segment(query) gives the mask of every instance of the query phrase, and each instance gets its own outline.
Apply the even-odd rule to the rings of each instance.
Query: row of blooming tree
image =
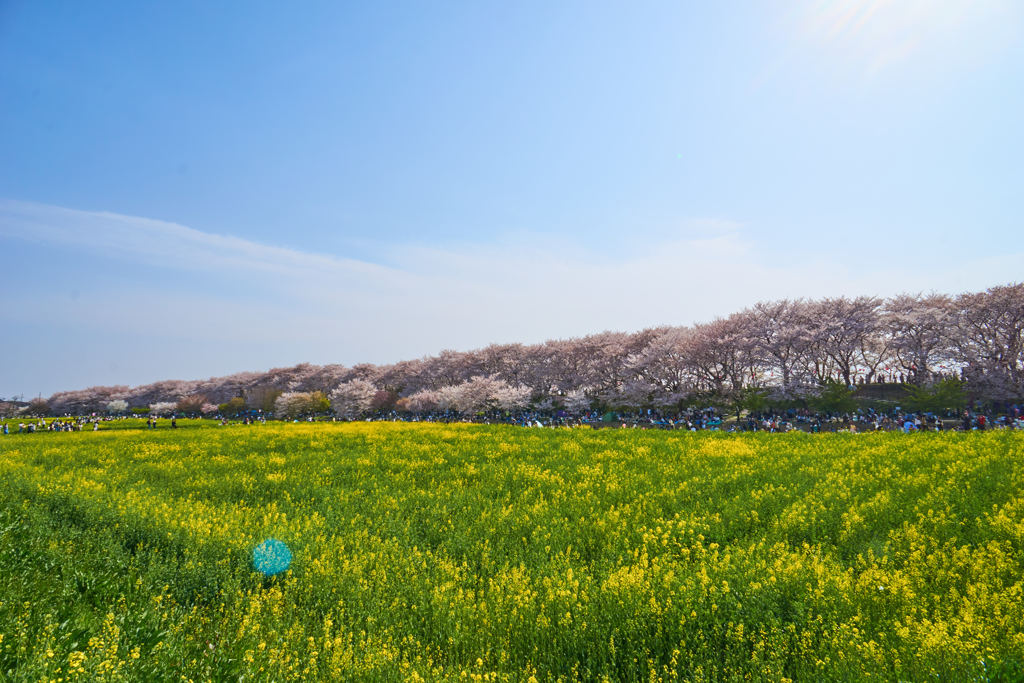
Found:
[[[199,381],[168,381],[137,387],[99,387],[55,394],[48,401],[54,412],[81,413],[119,407],[173,403],[180,413],[255,410],[290,416],[330,408],[342,417],[353,418],[383,410],[474,412],[532,407],[576,411],[594,407],[670,407],[702,397],[730,397],[752,389],[777,400],[814,396],[823,386],[901,383],[927,387],[944,378],[960,378],[974,396],[997,400],[1024,399],[1024,284],[1014,284],[957,296],[931,295],[783,300],[761,303],[728,316],[690,326],[653,328],[634,333],[609,332],[533,345],[497,344],[468,352],[444,351],[435,356],[388,365],[318,366],[307,364],[260,373],[246,373]]]

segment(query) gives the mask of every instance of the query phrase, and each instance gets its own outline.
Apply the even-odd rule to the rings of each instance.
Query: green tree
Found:
[[[226,416],[235,416],[248,410],[248,405],[243,397],[238,396],[233,398],[226,402],[219,405],[218,409],[221,415]]]
[[[845,413],[853,411],[857,405],[853,395],[853,391],[845,384],[838,382],[832,381],[826,383],[820,394],[812,401],[812,405],[820,410],[836,413]]]
[[[765,388],[745,387],[735,394],[733,406],[738,420],[742,410],[746,410],[752,413],[759,413],[764,411],[768,405],[768,392]]]
[[[906,384],[905,389],[907,393],[906,404],[911,410],[920,411],[937,412],[945,410],[962,410],[967,404],[968,399],[964,382],[958,379],[948,378],[935,384],[931,387],[920,387]]]
[[[330,401],[323,391],[315,391],[310,393],[309,398],[309,403],[308,412],[314,414],[319,414],[329,412],[331,408]]]

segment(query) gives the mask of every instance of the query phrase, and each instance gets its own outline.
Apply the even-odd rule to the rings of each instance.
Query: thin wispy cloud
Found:
[[[244,369],[261,369],[293,362],[391,362],[438,352],[445,348],[468,349],[493,343],[526,342],[612,330],[631,331],[662,324],[687,324],[728,314],[760,300],[785,297],[899,293],[903,291],[977,289],[1013,278],[1023,255],[1005,253],[977,261],[930,262],[919,269],[900,261],[807,256],[807,251],[773,256],[726,221],[710,221],[703,237],[645,238],[618,259],[596,259],[587,244],[524,239],[511,244],[469,243],[447,247],[380,246],[390,266],[209,233],[153,219],[2,200],[0,204],[0,240],[42,250],[100,254],[130,263],[145,262],[183,273],[200,271],[215,284],[198,296],[169,279],[160,283],[143,278],[124,289],[91,284],[90,259],[74,261],[80,297],[70,306],[64,285],[42,283],[32,294],[34,305],[10,309],[7,320],[31,326],[53,325],[56,311],[71,354],[76,330],[111,338],[109,348],[93,349],[92,354],[109,354],[111,368],[125,355],[119,338],[151,339],[150,351],[163,359],[162,349],[174,344],[202,350],[201,370],[194,354],[169,365],[157,365],[146,378],[96,377],[96,382],[135,383],[169,377],[185,378]],[[244,305],[225,289],[240,287],[257,293],[255,305]]]
[[[0,200],[0,236],[12,239],[21,239],[62,247],[80,247],[132,259],[141,259],[161,266],[188,269],[218,270],[229,269],[296,278],[357,276],[367,278],[393,277],[397,274],[383,266],[362,261],[295,250],[256,242],[238,237],[204,232],[171,222],[101,211],[86,211],[11,200]]]
[[[536,239],[497,243],[466,243],[445,247],[400,245],[380,247],[390,265],[276,246],[232,236],[214,234],[155,219],[5,200],[0,202],[0,238],[45,244],[52,248],[85,250],[129,260],[151,262],[170,269],[197,270],[290,291],[298,289],[315,301],[359,301],[358,308],[391,316],[410,296],[429,307],[431,302],[464,302],[502,310],[504,315],[536,319],[544,301],[572,301],[574,310],[606,309],[605,302],[628,303],[629,312],[648,311],[645,301],[665,297],[689,302],[661,322],[726,313],[751,297],[801,295],[801,290],[848,291],[859,286],[866,293],[883,293],[895,285],[911,285],[922,274],[903,263],[872,265],[872,260],[835,259],[823,254],[809,259],[805,252],[767,256],[755,241],[743,236],[736,223],[722,220],[694,220],[689,223],[702,228],[703,236],[637,235],[635,247],[611,262],[598,262],[587,243]],[[516,307],[500,305],[504,301],[523,302],[532,312],[528,317],[516,313]],[[959,266],[960,272],[970,272],[970,261]]]

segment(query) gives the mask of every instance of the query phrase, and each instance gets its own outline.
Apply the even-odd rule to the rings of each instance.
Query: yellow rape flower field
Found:
[[[1024,678],[1024,434],[1009,432],[950,434],[722,434],[611,430],[557,430],[475,425],[353,423],[13,435],[0,440],[0,680],[473,680],[477,681],[580,680],[905,680],[998,681]],[[290,570],[269,579],[253,569],[253,549],[269,537],[287,543],[293,557]]]

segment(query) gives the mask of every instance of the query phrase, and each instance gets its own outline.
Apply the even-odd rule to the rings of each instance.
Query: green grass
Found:
[[[1024,525],[1024,438],[1018,433],[817,435],[668,433],[636,430],[547,430],[463,425],[297,424],[146,430],[139,430],[13,435],[0,440],[0,680],[59,678],[150,680],[433,679],[696,680],[1018,680],[1024,655],[1022,592]],[[268,536],[288,542],[295,557],[291,571],[270,580],[253,572],[249,553]]]
[[[131,417],[100,422],[100,431],[143,430],[148,430],[146,418]],[[184,418],[178,418],[176,422],[179,429],[215,428],[219,426],[219,421],[214,419]],[[17,418],[0,418],[0,425],[7,424],[12,435],[16,434],[19,424],[38,424],[40,418],[28,417],[21,417]],[[158,418],[156,430],[171,429],[170,418]],[[73,418],[56,418],[46,417],[45,421],[48,426],[56,421],[61,422],[71,421]],[[92,423],[87,423],[82,426],[83,431],[92,430]],[[237,420],[231,420],[229,424],[236,425],[242,424]],[[37,426],[37,434],[47,430]]]

